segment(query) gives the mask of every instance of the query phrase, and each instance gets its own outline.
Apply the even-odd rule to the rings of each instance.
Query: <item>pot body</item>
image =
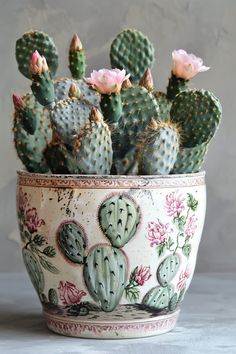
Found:
[[[204,172],[188,175],[134,177],[130,176],[76,176],[31,174],[26,172],[18,172],[17,195],[17,209],[22,245],[22,254],[25,265],[43,307],[43,313],[48,327],[55,332],[65,335],[92,338],[126,338],[148,336],[166,332],[174,328],[179,312],[179,307],[190,284],[194,271],[199,243],[201,238],[205,215],[206,201],[205,176]]]

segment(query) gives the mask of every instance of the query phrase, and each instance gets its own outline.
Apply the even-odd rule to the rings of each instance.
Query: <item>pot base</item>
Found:
[[[170,331],[175,327],[180,310],[179,309],[171,313],[146,319],[138,320],[131,319],[129,320],[120,320],[117,318],[113,321],[90,321],[74,319],[53,315],[45,311],[43,314],[49,329],[59,334],[67,336],[96,339],[116,339],[135,338],[152,336],[162,334]]]

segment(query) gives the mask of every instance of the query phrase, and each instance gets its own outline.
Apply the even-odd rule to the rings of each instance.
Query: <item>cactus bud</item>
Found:
[[[30,72],[32,76],[35,75],[40,75],[41,73],[49,71],[49,69],[46,60],[44,56],[40,56],[40,55],[36,49],[32,56],[30,63]]]
[[[26,107],[25,103],[21,97],[14,94],[12,96],[14,106],[16,110],[20,110]]]
[[[122,90],[123,89],[131,88],[132,86],[132,84],[129,78],[128,78],[123,82],[122,86]]]
[[[72,83],[69,89],[69,97],[70,97],[79,98],[77,99],[81,98],[81,92],[78,86],[73,82]]]
[[[149,91],[152,91],[154,89],[153,78],[151,72],[151,71],[148,67],[145,72],[143,76],[140,80],[139,85],[144,87],[145,88]]]
[[[98,122],[102,120],[103,118],[102,114],[101,113],[96,107],[92,107],[91,112],[89,118],[90,121]]]
[[[157,121],[153,118],[151,118],[148,124],[148,129],[156,131],[158,129],[158,125]]]
[[[82,44],[77,34],[74,34],[74,35],[71,41],[70,46],[70,52],[81,51],[83,48]]]

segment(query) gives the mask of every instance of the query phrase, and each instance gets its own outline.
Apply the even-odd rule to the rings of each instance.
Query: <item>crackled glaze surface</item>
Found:
[[[145,336],[167,332],[173,328],[176,322],[180,305],[193,276],[198,248],[204,223],[206,199],[205,192],[204,173],[189,175],[161,177],[128,177],[59,176],[41,175],[19,172],[18,177],[17,200],[17,209],[22,245],[23,259],[32,282],[43,305],[45,319],[49,328],[59,333],[74,336],[108,338]]]

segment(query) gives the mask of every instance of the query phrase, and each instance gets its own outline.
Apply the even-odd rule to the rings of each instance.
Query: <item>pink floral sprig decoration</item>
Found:
[[[86,294],[87,293],[82,290],[79,290],[73,283],[66,281],[67,282],[60,281],[58,288],[59,292],[59,297],[63,305],[67,305],[78,304],[81,302],[82,296],[83,298]]]
[[[138,300],[139,298],[140,291],[139,291],[138,287],[143,286],[150,278],[152,276],[151,271],[149,266],[145,266],[141,265],[136,267],[135,267],[130,276],[128,285],[125,288],[125,293],[130,302],[134,302]]]
[[[122,114],[122,103],[120,93],[123,82],[129,79],[130,74],[126,74],[125,70],[113,69],[101,69],[97,71],[95,70],[90,74],[92,75],[84,80],[91,85],[93,89],[94,89],[101,94],[101,100],[100,104],[105,121],[113,124],[117,124]]]

